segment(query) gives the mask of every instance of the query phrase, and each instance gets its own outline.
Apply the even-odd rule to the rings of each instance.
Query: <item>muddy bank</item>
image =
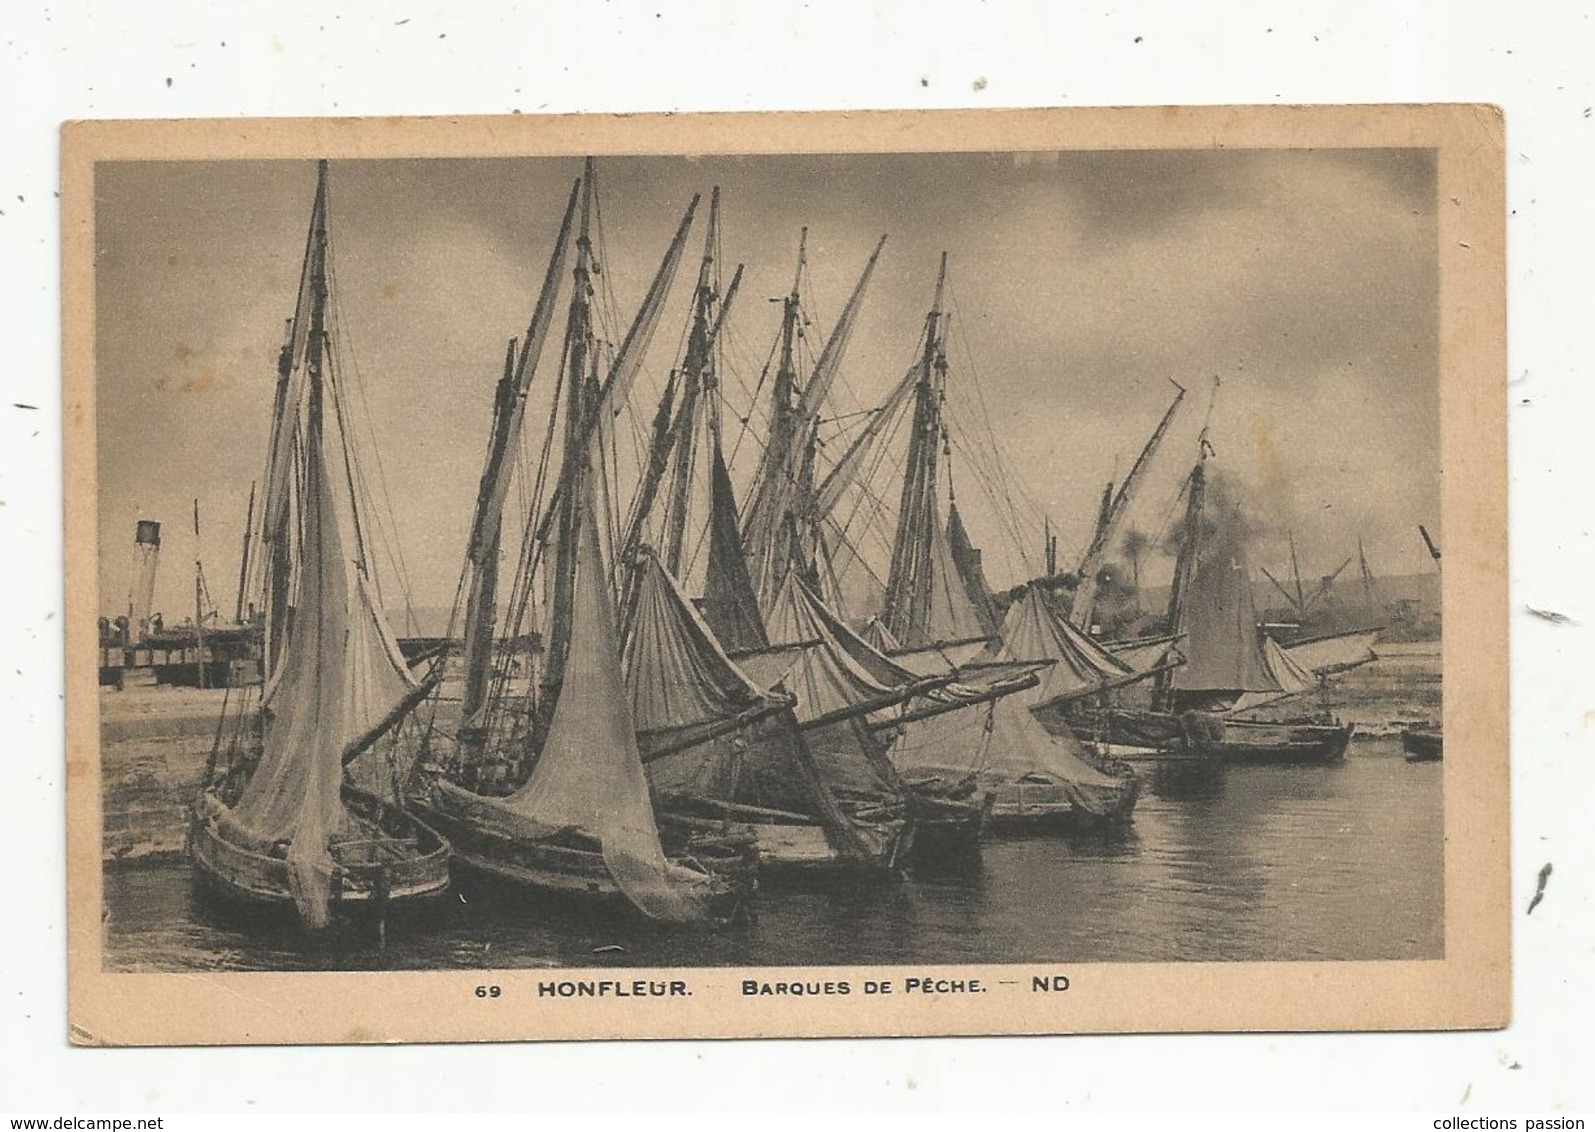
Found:
[[[106,860],[123,860],[183,853],[188,807],[203,779],[205,765],[216,737],[225,690],[164,687],[103,690],[100,695],[102,790],[104,812],[103,853]]]

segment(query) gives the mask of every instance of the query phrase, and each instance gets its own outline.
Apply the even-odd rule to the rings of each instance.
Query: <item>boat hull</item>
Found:
[[[387,806],[364,795],[346,799],[355,819],[371,837],[361,843],[374,851],[361,852],[345,844],[334,843],[331,899],[333,923],[387,915],[390,910],[433,900],[448,891],[450,846],[445,838],[407,811]],[[207,892],[236,907],[302,921],[290,887],[286,858],[242,844],[227,836],[221,819],[228,811],[224,803],[207,792],[192,809],[187,849],[197,881]]]
[[[1122,826],[1130,821],[1139,793],[1139,780],[1133,772],[1113,776],[1120,780],[1121,786],[1106,809],[1099,813],[1088,809],[1075,789],[1067,782],[1051,774],[1035,773],[1020,776],[986,771],[978,779],[979,792],[985,799],[982,804],[983,817],[979,824],[981,834],[1086,832]],[[922,772],[953,778],[962,773],[953,768],[921,767]],[[916,851],[927,827],[917,822]]]
[[[1441,761],[1443,757],[1443,741],[1442,734],[1438,729],[1426,728],[1408,728],[1402,732],[1402,740],[1404,755],[1407,761],[1414,762]]]
[[[1214,746],[1216,756],[1227,763],[1335,763],[1344,759],[1353,731],[1352,725],[1241,723],[1225,722],[1221,739]]]
[[[1161,757],[1215,759],[1230,763],[1331,763],[1343,760],[1353,731],[1350,725],[1294,721],[1274,722],[1230,720],[1208,713],[1189,713],[1194,719],[1163,712],[1128,709],[1082,709],[1063,717],[1079,737],[1117,746],[1149,750]]]
[[[484,828],[469,819],[453,801],[481,798],[451,784],[436,784],[427,795],[414,799],[414,808],[443,833],[453,845],[453,861],[457,868],[523,889],[570,900],[629,907],[631,903],[613,875],[595,838],[580,833],[534,840]],[[667,853],[667,865],[676,881],[693,884],[705,897],[709,917],[722,920],[734,916],[756,885],[757,859],[748,843],[722,840],[718,843],[702,842],[695,852]]]
[[[756,847],[760,881],[820,876],[835,873],[894,873],[905,865],[916,841],[916,825],[910,818],[893,814],[878,814],[851,822],[852,842],[845,841],[815,819],[799,814],[699,797],[673,796],[661,800],[661,821],[665,826],[710,820],[728,823],[749,831]]]
[[[1096,813],[1078,804],[1067,784],[1030,778],[1005,782],[994,787],[994,803],[988,827],[998,834],[1033,832],[1083,833],[1123,827],[1131,821],[1140,790],[1139,779],[1132,776],[1124,779],[1124,785],[1112,808],[1104,813]]]
[[[979,789],[967,797],[952,797],[929,790],[920,790],[910,783],[909,810],[913,824],[912,859],[920,862],[977,856],[996,800],[994,792]]]

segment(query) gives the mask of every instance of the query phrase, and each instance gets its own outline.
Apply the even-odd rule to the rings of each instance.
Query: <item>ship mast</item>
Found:
[[[250,561],[250,556],[257,483],[252,480],[246,512],[246,521],[244,529],[234,622],[241,625],[246,624],[246,591]]]
[[[1186,482],[1187,505],[1181,540],[1171,584],[1167,620],[1167,632],[1176,636],[1184,632],[1188,590],[1199,561],[1201,533],[1206,491],[1206,461],[1213,451],[1207,435],[1221,382],[1215,377],[1206,420],[1198,439],[1198,458]],[[1164,667],[1155,678],[1153,696],[1154,707],[1168,711],[1172,700],[1173,667]]]
[[[468,585],[464,626],[464,687],[461,735],[468,757],[478,751],[486,730],[485,713],[490,697],[497,602],[498,565],[503,515],[518,438],[521,433],[528,393],[550,330],[568,251],[582,180],[573,186],[541,288],[517,357],[517,340],[509,339],[502,374],[496,390],[488,454],[483,469],[467,550]]]
[[[773,395],[770,433],[742,524],[742,533],[762,603],[775,601],[788,570],[795,567],[812,579],[817,568],[818,525],[822,516],[816,506],[814,455],[819,417],[850,340],[864,296],[887,237],[882,235],[867,261],[802,390],[797,389],[794,356],[796,340],[800,335],[801,308],[799,290],[805,260],[806,232],[804,228],[793,289],[784,304],[780,358]]]
[[[948,255],[942,252],[932,306],[926,317],[909,450],[883,610],[883,622],[895,638],[907,646],[924,643],[931,595],[931,523],[935,522],[937,462],[942,440],[940,404],[947,368],[943,339],[942,307]]]
[[[1304,616],[1306,612],[1306,598],[1303,587],[1299,562],[1293,531],[1287,531],[1295,593],[1295,604],[1298,614]]]
[[[1367,560],[1362,537],[1358,537],[1358,551],[1357,555],[1363,588],[1366,615],[1372,624],[1377,614],[1377,606],[1374,579]]]
[[[324,376],[327,292],[326,266],[327,234],[326,222],[327,160],[318,161],[318,184],[313,223],[309,266],[310,318],[306,344],[306,373],[308,385],[308,403],[306,445],[307,475],[319,475],[323,468],[319,455],[324,446]],[[311,500],[320,500],[310,485],[304,495]],[[321,516],[323,523],[331,517]]]
[[[782,300],[782,317],[776,373],[772,388],[768,437],[741,522],[741,536],[752,570],[755,588],[763,601],[773,597],[790,556],[790,500],[792,451],[795,441],[797,414],[796,348],[801,332],[801,284],[806,265],[807,227],[801,229],[791,290]]]
[[[681,368],[671,371],[654,417],[648,459],[634,497],[624,539],[621,561],[633,570],[643,543],[648,521],[669,473],[671,488],[667,501],[665,546],[662,563],[673,576],[680,576],[701,417],[706,419],[711,439],[718,445],[720,428],[715,360],[717,341],[740,285],[743,267],[738,265],[723,296],[718,291],[716,265],[719,236],[719,188],[711,196],[710,224],[699,274],[687,347]],[[634,585],[628,583],[621,591],[628,596],[622,624],[630,623]]]
[[[324,330],[327,187],[327,161],[318,162],[317,185],[294,315],[288,323],[286,337],[278,359],[278,378],[274,396],[272,440],[268,454],[267,479],[262,537],[266,559],[266,598],[263,678],[268,685],[275,674],[290,630],[290,598],[294,572],[292,542],[297,524],[291,505],[293,472],[298,437],[298,409],[290,404],[290,394],[301,347],[305,353],[307,374],[314,358],[312,401],[319,444],[321,401],[321,341]]]
[[[1441,550],[1424,525],[1419,524],[1418,529],[1428,551],[1438,570],[1441,566]]]
[[[715,284],[715,258],[719,237],[720,192],[717,186],[712,190],[708,225],[698,279],[694,294],[694,314],[683,366],[682,400],[679,410],[680,427],[674,445],[673,490],[666,512],[666,527],[663,550],[663,563],[667,571],[677,577],[681,575],[683,546],[698,436],[698,408],[700,397],[712,388],[712,324],[718,296]]]
[[[588,157],[584,171],[574,287],[566,329],[565,364],[567,390],[563,453],[559,477],[532,540],[535,554],[526,576],[532,575],[550,538],[556,541],[548,637],[540,696],[539,720],[547,720],[557,697],[567,654],[579,535],[582,529],[582,477],[587,473],[590,445],[604,420],[613,417],[615,406],[624,403],[656,327],[700,199],[693,196],[645,296],[605,376],[600,383],[590,310],[592,261],[591,232],[595,188],[593,160]]]
[[[796,388],[795,351],[799,328],[802,277],[806,266],[807,226],[800,230],[799,245],[791,290],[783,300],[783,312],[780,336],[781,347],[773,392],[771,448],[784,464],[790,457],[790,447],[795,429]]]
[[[592,251],[591,234],[594,170],[593,158],[585,160],[581,192],[577,255],[573,273],[573,289],[566,327],[566,411],[561,479],[562,498],[558,501],[556,543],[550,619],[541,698],[545,718],[556,699],[567,657],[579,534],[581,527],[582,478],[587,474],[585,444],[587,432],[590,392],[589,357],[592,341],[590,304]]]
[[[1070,621],[1075,627],[1088,631],[1094,611],[1098,575],[1105,555],[1151,460],[1164,438],[1186,393],[1186,389],[1170,377],[1177,392],[1143,449],[1121,483],[1116,494],[1105,494],[1097,528],[1077,571],[1079,581],[1071,607]],[[1048,565],[1047,574],[1050,578],[1056,571],[1055,561]],[[1049,555],[1055,559],[1055,550]]]

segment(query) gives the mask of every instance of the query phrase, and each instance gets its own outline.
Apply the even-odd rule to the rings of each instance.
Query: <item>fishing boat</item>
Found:
[[[1186,506],[1166,625],[1176,637],[1183,663],[1163,666],[1154,679],[1150,707],[1131,707],[1112,702],[1112,696],[1061,704],[1063,720],[1079,734],[1122,747],[1154,751],[1161,757],[1213,758],[1229,762],[1331,763],[1344,757],[1353,728],[1322,716],[1276,722],[1244,718],[1246,712],[1318,689],[1321,679],[1260,630],[1245,547],[1238,530],[1240,517],[1234,505],[1209,506],[1207,462],[1212,450],[1203,431],[1197,461],[1182,488]]]
[[[595,173],[590,159],[573,189],[533,314],[518,353],[512,341],[498,388],[488,451],[469,539],[464,577],[464,689],[455,734],[438,737],[410,788],[418,808],[455,842],[457,864],[526,892],[633,909],[654,921],[698,924],[734,916],[755,883],[754,859],[747,839],[723,838],[688,847],[680,837],[672,848],[655,810],[622,658],[621,623],[614,593],[617,572],[606,556],[603,532],[611,531],[605,453],[613,407],[624,404],[678,265],[699,199],[689,204],[623,343],[603,375],[593,313]],[[549,419],[544,451],[562,434],[562,454],[551,491],[532,500],[503,632],[497,630],[499,538],[529,392],[552,320],[575,227],[573,281],[560,364],[562,383]],[[516,656],[514,642],[536,638],[543,646]],[[547,594],[545,622],[532,602],[539,590]]]
[[[367,545],[368,530],[344,385],[357,379],[338,367],[335,328],[329,325],[327,163],[321,163],[296,308],[279,364],[262,523],[265,686],[256,705],[245,691],[230,714],[227,700],[188,831],[188,851],[196,877],[206,888],[250,907],[294,914],[306,929],[319,930],[369,913],[382,925],[390,909],[441,894],[449,887],[449,843],[402,806],[396,784],[402,768],[383,742],[431,690],[433,679],[418,680],[405,663],[385,618]]]
[[[770,635],[776,642],[806,642],[784,679],[798,698],[797,718],[809,745],[827,761],[869,766],[877,794],[898,796],[912,826],[914,854],[920,859],[965,856],[977,851],[994,798],[968,774],[951,780],[939,775],[904,775],[889,754],[895,736],[914,722],[903,717],[911,705],[936,704],[920,710],[919,718],[969,706],[974,692],[958,683],[958,674],[948,667],[920,673],[898,664],[871,647],[849,627],[792,570],[769,616]],[[1028,669],[1004,673],[1017,687],[1034,678]]]
[[[947,344],[950,320],[945,309],[947,262],[944,254],[913,362],[819,490],[822,504],[834,507],[833,481],[864,463],[872,445],[906,420],[908,438],[881,612],[850,645],[878,669],[887,665],[907,679],[940,680],[871,720],[871,730],[889,746],[891,762],[919,796],[939,802],[942,843],[965,846],[985,831],[1042,817],[1059,826],[1121,823],[1132,811],[1138,791],[1133,772],[1110,773],[1085,761],[1069,739],[1053,738],[1031,714],[1028,706],[1058,660],[1054,655],[1014,653],[1000,638],[1000,623],[975,549],[959,512],[951,471],[951,427],[946,417],[949,371]]]
[[[742,526],[725,458],[713,346],[739,275],[715,312],[711,269],[719,219],[716,193],[686,359],[658,408],[651,456],[634,507],[627,545],[638,545],[656,498],[662,495],[658,554],[643,554],[629,670],[634,683],[670,678],[670,686],[644,702],[671,701],[650,714],[676,724],[711,707],[702,692],[741,683],[744,703],[756,691],[773,707],[716,740],[648,762],[660,809],[674,822],[714,819],[742,825],[756,838],[761,878],[852,873],[894,874],[905,863],[915,839],[914,801],[860,721],[864,715],[907,694],[868,682],[826,633],[783,614],[782,594],[795,550],[790,539],[771,547],[763,535],[791,529],[790,521],[767,523],[763,507],[793,513],[792,495],[758,486]],[[811,414],[791,401],[796,381],[800,295],[797,281],[783,304],[776,410],[757,483],[789,483],[785,453],[795,459],[791,470],[801,477],[801,421]],[[709,486],[702,540],[708,544],[700,622],[696,611],[670,590],[689,565],[682,553],[692,486],[705,483]],[[811,373],[806,389],[817,396],[838,365],[879,250],[877,246]],[[756,567],[775,592],[762,603],[744,541],[744,531],[754,540]],[[700,675],[694,680],[681,671],[687,657]]]
[[[1443,735],[1441,726],[1437,723],[1428,723],[1418,726],[1405,728],[1402,733],[1403,749],[1408,762],[1440,761],[1443,756]],[[1441,551],[1439,545],[1424,526],[1420,524],[1418,529],[1426,548],[1435,564],[1437,570],[1441,569]]]
[[[946,376],[942,298],[944,259],[934,301],[912,363],[879,407],[845,415],[863,423],[845,446],[822,444],[819,431],[821,402],[836,388],[837,345],[856,305],[856,291],[794,406],[790,404],[793,376],[785,359],[793,330],[784,325],[770,434],[742,527],[763,607],[776,641],[815,635],[832,671],[806,679],[818,719],[837,721],[830,732],[838,734],[843,713],[852,712],[849,739],[905,796],[919,857],[967,856],[977,850],[995,799],[969,765],[950,775],[945,767],[907,769],[891,753],[903,734],[928,719],[957,711],[965,722],[991,702],[1035,684],[1034,666],[982,662],[978,671],[968,663],[985,648],[996,626],[988,592],[954,506],[951,537],[940,525],[937,469],[939,403]],[[888,607],[915,610],[930,620],[912,644],[925,647],[933,636],[943,650],[921,667],[904,665],[851,628],[843,614],[845,564],[864,561],[849,530],[862,502],[878,504],[867,480],[885,459],[888,434],[911,419],[904,518],[893,538],[893,567],[899,582],[887,584]],[[879,618],[869,631],[879,640],[898,644]],[[937,597],[948,583],[959,588],[951,608]],[[796,284],[787,302],[789,325],[800,298]],[[819,467],[821,450],[840,452],[828,468]],[[962,549],[968,569],[954,570],[950,557]],[[943,571],[937,576],[922,568],[929,555]],[[849,496],[855,504],[847,520],[838,513]],[[949,647],[962,655],[959,663],[945,663]]]
[[[1153,678],[1161,669],[1157,665],[1138,670],[1113,656],[1058,614],[1037,587],[1030,586],[1012,603],[1003,624],[996,660],[1039,659],[1051,660],[1036,688],[1016,696],[1011,719],[999,719],[994,744],[1002,757],[994,760],[999,782],[994,815],[997,827],[1053,824],[1068,828],[1091,829],[1123,825],[1131,819],[1141,786],[1140,778],[1128,764],[1091,748],[1065,724],[1059,708],[1068,703],[1113,692]],[[1052,743],[1042,746],[1030,728],[1046,733]]]
[[[1409,762],[1441,761],[1443,755],[1443,743],[1441,730],[1438,726],[1406,727],[1402,732],[1402,742],[1405,759]]]

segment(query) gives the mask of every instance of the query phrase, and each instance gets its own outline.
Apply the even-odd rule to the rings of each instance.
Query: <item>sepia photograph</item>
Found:
[[[467,973],[476,998],[701,1000],[674,1021],[627,1022],[642,1034],[1186,1028],[1203,1017],[1085,1022],[1047,1007],[1097,964],[1203,981],[1218,967],[1273,970],[1259,998],[1292,1010],[1292,964],[1434,973],[1481,950],[1496,975],[1475,1001],[1420,990],[1373,1025],[1504,1023],[1506,934],[1496,908],[1505,832],[1504,630],[1455,586],[1505,590],[1490,508],[1504,470],[1487,445],[1457,459],[1458,397],[1502,384],[1487,325],[1472,346],[1453,330],[1468,301],[1498,309],[1499,260],[1451,267],[1461,191],[1488,239],[1499,221],[1500,139],[1455,156],[1471,107],[1348,110],[1297,124],[1259,109],[1258,137],[1203,145],[1196,129],[1050,136],[946,124],[920,149],[872,145],[872,128],[807,131],[802,144],[699,145],[659,124],[659,145],[569,131],[525,152],[391,152],[298,134],[289,154],[81,145],[79,320],[89,413],[76,439],[78,584],[69,711],[88,770],[72,783],[74,978],[110,989],[118,976]],[[894,991],[953,1005],[932,1020],[768,1014],[770,1000],[854,1001]],[[619,1033],[573,1015],[504,1023],[521,1036]],[[256,1040],[173,1014],[144,1040]],[[313,1025],[266,1041],[454,1037],[413,1018],[414,1030],[322,1037]],[[1463,806],[1500,822],[1499,840],[1447,841]],[[1302,997],[1296,1025],[1338,1027]]]

